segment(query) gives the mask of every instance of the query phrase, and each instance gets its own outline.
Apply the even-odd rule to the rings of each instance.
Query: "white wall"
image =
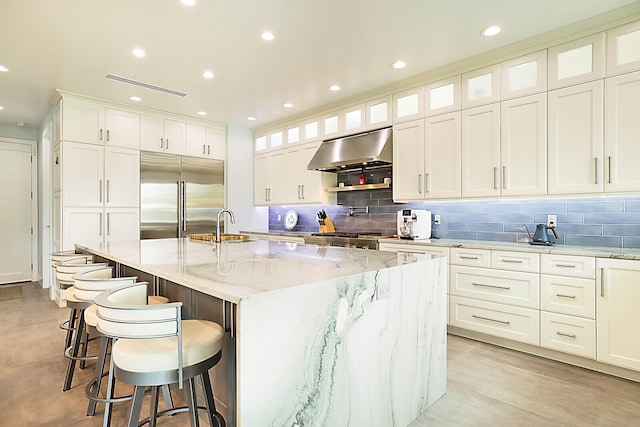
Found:
[[[11,138],[27,140],[32,141],[39,141],[39,130],[36,128],[24,128],[13,125],[0,124],[0,136]]]
[[[268,231],[268,207],[254,207],[253,198],[253,132],[249,129],[241,126],[229,125],[227,138],[226,185],[226,207],[234,212],[235,224],[225,221],[228,233],[237,233],[241,231]]]

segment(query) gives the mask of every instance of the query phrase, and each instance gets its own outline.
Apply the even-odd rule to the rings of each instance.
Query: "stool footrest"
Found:
[[[97,383],[97,379],[94,379],[86,385],[85,390],[85,394],[88,399],[103,403],[109,402],[113,403],[115,402],[119,402],[131,400],[133,396],[132,394],[124,396],[114,396],[110,398],[103,398],[98,396],[99,389],[98,391],[97,389],[95,394],[90,391],[93,385]],[[104,374],[103,377],[108,375]]]

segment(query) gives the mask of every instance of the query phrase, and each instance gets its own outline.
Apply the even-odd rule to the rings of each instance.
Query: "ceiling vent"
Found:
[[[170,89],[131,79],[124,77],[111,74],[106,74],[105,78],[137,86],[169,94],[178,96],[183,97],[187,95],[186,93]]]

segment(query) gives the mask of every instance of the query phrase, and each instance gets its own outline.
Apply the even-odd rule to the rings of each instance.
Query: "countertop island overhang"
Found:
[[[234,374],[226,377],[235,379],[235,395],[230,425],[249,426],[324,426],[329,425],[406,426],[444,394],[446,389],[446,312],[447,276],[446,259],[428,255],[404,254],[260,240],[237,243],[208,244],[183,238],[124,242],[107,246],[75,245],[78,249],[209,296],[234,304],[235,324],[231,345],[224,349],[235,353]]]

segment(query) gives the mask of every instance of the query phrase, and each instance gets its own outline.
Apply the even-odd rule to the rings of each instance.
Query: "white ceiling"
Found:
[[[0,63],[10,70],[0,76],[0,123],[12,125],[23,121],[31,127],[39,127],[49,107],[48,101],[55,89],[195,117],[198,111],[206,111],[209,120],[254,127],[354,96],[465,58],[544,33],[632,3],[639,7],[640,2],[625,0],[200,0],[191,8],[175,0],[0,0]],[[183,98],[104,79],[107,72],[187,93]],[[480,30],[490,24],[502,25],[504,32],[493,38],[480,37]],[[136,58],[130,53],[134,47],[142,47],[148,53],[144,59]],[[389,65],[399,58],[409,64],[404,70],[394,70]],[[275,33],[275,40],[266,43],[259,36],[267,29]],[[205,68],[216,73],[212,80],[201,78]],[[344,88],[339,93],[331,92],[326,88],[335,83]],[[142,97],[140,104],[129,101],[131,95]],[[292,102],[294,107],[286,110],[282,104]],[[246,116],[255,116],[259,120],[248,122]]]

